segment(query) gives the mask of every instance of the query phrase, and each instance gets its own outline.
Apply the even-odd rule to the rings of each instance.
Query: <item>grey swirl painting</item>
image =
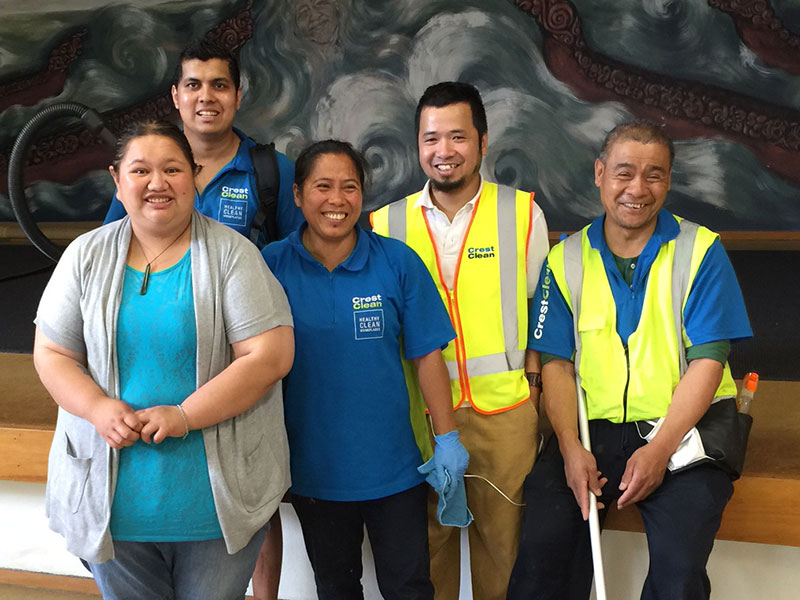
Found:
[[[117,121],[171,110],[164,101],[180,49],[191,39],[211,35],[240,50],[245,94],[236,125],[259,141],[270,141],[292,158],[311,140],[333,137],[349,140],[365,154],[373,170],[366,207],[372,209],[420,188],[425,181],[417,161],[413,115],[417,99],[428,85],[443,80],[464,80],[476,85],[484,97],[489,123],[489,146],[482,173],[492,180],[534,192],[553,230],[577,229],[602,211],[593,179],[593,163],[607,130],[638,115],[662,122],[676,141],[676,158],[667,208],[718,230],[795,230],[800,228],[800,7],[791,0],[764,2],[709,0],[573,0],[271,0],[240,2],[138,0],[124,5],[85,0],[66,4],[47,0],[23,6],[0,6],[0,160],[5,161],[17,133],[40,108],[59,101],[78,101]],[[89,160],[91,145],[54,129],[52,144],[29,164],[28,194],[35,218],[44,221],[100,220],[104,214],[114,188],[100,158]],[[14,219],[6,195],[0,196],[0,220]]]

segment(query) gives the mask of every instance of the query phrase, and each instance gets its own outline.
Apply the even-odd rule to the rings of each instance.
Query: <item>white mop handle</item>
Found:
[[[606,600],[606,589],[604,575],[598,513],[596,496],[589,489],[589,526],[595,584],[596,600]],[[580,382],[576,380],[576,386],[580,434],[582,445],[587,451],[591,452],[591,445],[589,431],[587,409],[583,391]]]

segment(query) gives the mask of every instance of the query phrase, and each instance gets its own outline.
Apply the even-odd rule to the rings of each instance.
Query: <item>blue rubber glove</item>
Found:
[[[473,520],[473,516],[467,505],[466,492],[463,477],[455,481],[451,481],[449,473],[446,469],[442,468],[437,469],[434,465],[434,459],[432,458],[417,469],[419,472],[427,476],[426,480],[435,490],[439,494],[439,499],[436,512],[439,523],[445,526],[466,527],[470,525]]]
[[[469,454],[460,442],[458,431],[454,430],[434,438],[436,443],[433,457],[418,469],[420,473],[426,475],[426,479],[439,495],[439,501],[437,509],[437,518],[442,525],[465,527],[472,522],[473,517],[467,506],[463,475],[469,463]]]
[[[434,466],[438,469],[445,469],[450,476],[451,481],[458,481],[463,480],[463,476],[468,466],[469,460],[469,454],[459,440],[459,433],[456,429],[434,437],[435,443],[433,460]]]

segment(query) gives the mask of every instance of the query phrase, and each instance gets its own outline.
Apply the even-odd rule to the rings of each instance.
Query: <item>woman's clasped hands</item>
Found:
[[[136,411],[124,401],[108,397],[103,397],[97,401],[89,419],[97,431],[110,447],[118,450],[132,445],[140,439],[146,443],[160,443],[168,437],[184,437],[188,432],[188,424],[178,405],[161,405]]]

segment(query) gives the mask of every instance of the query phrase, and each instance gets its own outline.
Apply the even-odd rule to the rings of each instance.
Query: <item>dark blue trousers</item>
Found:
[[[707,600],[710,595],[710,584],[706,571],[706,565],[724,509],[733,492],[732,482],[723,471],[711,465],[701,465],[676,474],[667,473],[661,485],[649,496],[637,504],[643,520],[649,551],[649,569],[642,593],[641,600]],[[588,523],[583,520],[573,494],[566,482],[563,461],[556,436],[552,434],[524,485],[525,505],[518,557],[510,579],[507,600],[588,600],[590,593],[593,575]],[[608,479],[600,499],[607,507],[622,495],[618,488],[629,456],[646,443],[639,435],[635,423],[619,424],[598,420],[590,422],[590,436],[599,471]],[[600,511],[601,526],[608,508]]]
[[[306,547],[314,572],[319,600],[355,600],[364,598],[361,584],[363,531],[366,526],[374,558],[378,585],[383,598],[387,600],[433,600],[434,589],[430,579],[430,564],[427,527],[427,482],[403,492],[374,500],[347,502],[321,500],[294,495],[292,501],[300,522]]]

